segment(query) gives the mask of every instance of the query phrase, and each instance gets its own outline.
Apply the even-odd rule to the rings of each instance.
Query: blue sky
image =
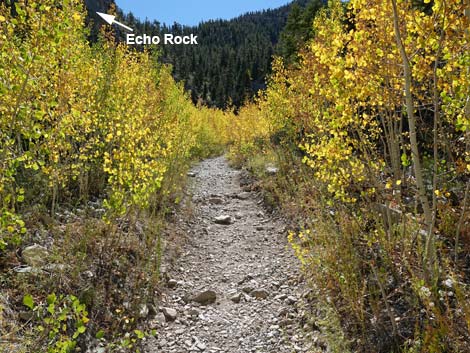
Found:
[[[279,7],[292,1],[286,0],[231,0],[227,1],[221,0],[116,0],[117,5],[126,12],[131,12],[137,17],[143,19],[147,18],[151,20],[156,19],[162,23],[173,24],[174,21],[184,25],[195,25],[203,20],[223,18],[221,19],[228,19],[239,16],[245,12]]]

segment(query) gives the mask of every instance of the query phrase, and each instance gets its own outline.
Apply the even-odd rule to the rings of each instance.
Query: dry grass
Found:
[[[470,290],[467,277],[468,269],[462,258],[457,264],[453,260],[454,241],[443,236],[455,234],[455,225],[452,216],[457,213],[444,204],[440,207],[451,215],[441,211],[441,229],[448,227],[437,243],[439,261],[438,268],[439,277],[433,286],[425,285],[423,263],[424,241],[423,232],[412,212],[404,213],[399,216],[384,214],[382,209],[365,200],[354,205],[332,202],[324,186],[313,178],[310,170],[301,164],[301,157],[275,147],[270,154],[261,153],[255,157],[246,157],[246,166],[258,177],[258,182],[272,205],[277,205],[291,221],[292,244],[304,266],[304,272],[315,294],[312,298],[312,306],[320,309],[314,310],[312,319],[320,328],[331,350],[335,352],[345,352],[349,350],[357,352],[465,352],[470,344]],[[276,176],[268,176],[261,172],[264,166],[272,162],[272,154],[277,156],[275,163],[280,168]],[[466,241],[462,239],[461,256],[465,255]]]

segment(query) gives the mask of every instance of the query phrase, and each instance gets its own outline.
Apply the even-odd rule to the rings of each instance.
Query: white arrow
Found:
[[[129,31],[133,32],[133,29],[115,20],[115,16],[98,12],[96,13],[105,20],[108,24],[112,25],[113,23],[118,25],[124,28]]]

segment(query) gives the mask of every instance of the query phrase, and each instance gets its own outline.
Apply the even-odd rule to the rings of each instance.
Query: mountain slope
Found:
[[[309,2],[318,2],[314,0],[299,0],[276,9],[251,12],[230,20],[212,20],[201,23],[197,26],[192,27],[175,24],[171,26],[162,25],[157,21],[140,21],[132,13],[124,14],[121,10],[117,9],[117,17],[133,28],[137,34],[159,35],[166,33],[188,35],[193,33],[198,36],[199,45],[193,46],[162,45],[159,47],[161,61],[172,65],[175,79],[184,82],[186,90],[190,91],[194,102],[216,107],[225,108],[229,106],[239,107],[247,100],[252,99],[259,90],[265,88],[265,80],[271,69],[271,62],[282,32],[286,25],[289,14],[293,5],[299,11],[303,11]],[[107,8],[114,1],[108,0],[87,0],[87,6],[92,12],[97,8]],[[118,32],[118,37],[123,38],[123,34]]]
[[[289,5],[276,9],[249,13],[230,20],[212,20],[204,22],[194,27],[183,26],[176,24],[170,27],[161,25],[157,22],[140,22],[131,14],[123,15],[123,20],[135,28],[137,33],[169,33],[187,35],[193,33],[198,36],[199,46],[161,46],[161,57],[163,62],[173,65],[173,73],[176,80],[185,82],[185,88],[191,91],[193,102],[200,102],[207,105],[225,108],[231,103],[237,107],[253,96],[256,91],[264,87],[265,77],[270,71],[270,64],[275,46],[279,39],[279,35],[285,25],[289,11]]]

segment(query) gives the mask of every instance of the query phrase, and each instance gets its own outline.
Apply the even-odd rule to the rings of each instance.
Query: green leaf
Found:
[[[406,153],[403,153],[401,156],[401,158],[402,166],[407,167],[412,163],[410,162]]]
[[[55,305],[53,304],[49,304],[47,310],[52,316],[55,312]]]
[[[95,336],[97,339],[102,339],[104,336],[104,332],[105,331],[101,330],[97,332]]]
[[[59,316],[57,318],[58,321],[63,321],[67,320],[67,313],[64,309],[63,311],[61,311]]]
[[[49,304],[50,305],[55,303],[57,299],[57,297],[55,293],[53,293],[47,296],[47,304]]]
[[[24,296],[23,300],[23,304],[27,307],[32,310],[34,309],[34,302],[33,297],[29,294],[28,294]]]
[[[136,329],[135,331],[134,329],[134,332],[139,339],[141,339],[145,338],[145,334],[141,331]]]

